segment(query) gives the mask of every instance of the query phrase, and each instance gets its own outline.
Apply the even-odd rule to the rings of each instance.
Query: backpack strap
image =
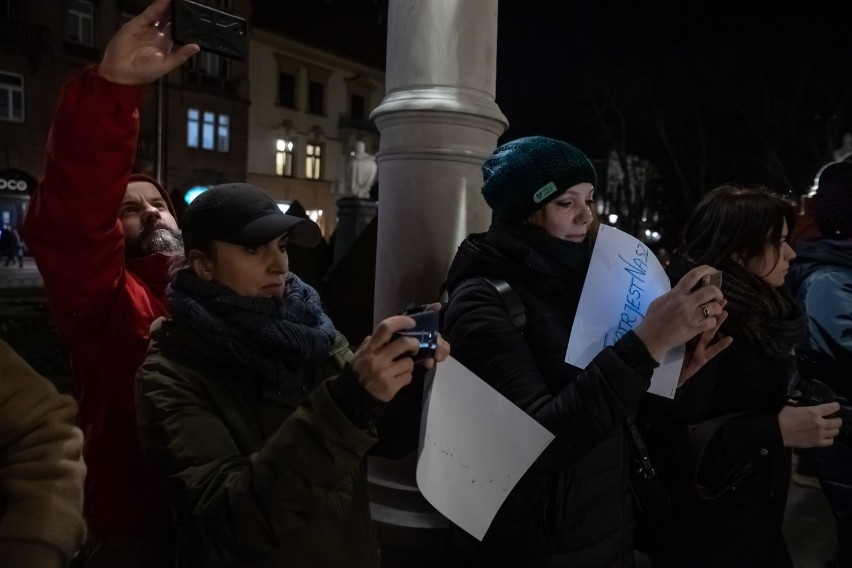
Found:
[[[497,293],[500,298],[509,317],[515,327],[522,333],[524,332],[527,322],[525,307],[519,295],[511,287],[504,279],[489,278],[480,276],[479,278],[490,285]]]

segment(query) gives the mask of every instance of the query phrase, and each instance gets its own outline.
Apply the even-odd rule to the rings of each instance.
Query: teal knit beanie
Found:
[[[483,178],[482,194],[497,218],[518,223],[573,186],[585,182],[595,186],[597,182],[596,172],[590,160],[577,148],[562,141],[540,136],[533,136],[513,140],[497,148],[482,166]]]

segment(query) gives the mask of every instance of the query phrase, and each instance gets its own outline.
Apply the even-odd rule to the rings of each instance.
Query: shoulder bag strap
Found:
[[[497,293],[501,300],[508,315],[514,326],[523,333],[527,323],[525,307],[519,295],[511,287],[506,281],[502,279],[488,278],[479,276],[479,278],[489,284]]]

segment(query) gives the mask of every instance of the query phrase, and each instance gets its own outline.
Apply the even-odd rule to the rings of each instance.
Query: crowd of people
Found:
[[[852,350],[852,164],[839,163],[823,172],[815,199],[819,237],[790,246],[797,214],[792,204],[762,188],[726,185],[710,190],[690,217],[670,268],[671,290],[649,303],[639,323],[580,370],[563,360],[599,229],[594,207],[598,174],[581,150],[563,141],[533,135],[500,145],[483,165],[482,196],[494,215],[489,231],[464,238],[447,275],[448,302],[425,308],[444,311],[434,357],[415,361],[420,342],[398,333],[415,325],[410,315],[388,316],[357,348],[335,329],[317,292],[288,269],[288,244],[312,247],[323,238],[313,221],[286,215],[263,189],[240,181],[211,187],[186,208],[179,227],[168,193],[157,180],[132,172],[140,121],[138,107],[146,86],[180,66],[199,50],[197,45],[172,46],[166,23],[170,0],[155,0],[113,36],[100,61],[64,85],[48,139],[44,172],[21,231],[42,274],[53,320],[72,358],[73,398],[60,394],[1,342],[0,563],[4,566],[166,567],[379,566],[380,550],[370,516],[366,456],[401,457],[416,450],[425,375],[451,354],[556,436],[510,493],[481,542],[453,525],[448,545],[453,566],[634,567],[640,555],[659,567],[792,568],[782,531],[793,448],[812,454],[837,522],[839,567],[850,567],[851,447],[835,440],[848,425],[838,416],[843,399],[805,402],[795,396],[816,380],[849,398]],[[628,422],[638,424],[671,505],[663,519],[644,518],[634,506],[630,484],[635,448]],[[687,350],[673,400],[647,394],[652,374],[670,351],[683,346]],[[522,301],[527,323],[519,329],[492,283],[503,281]],[[721,272],[721,285],[700,283]]]

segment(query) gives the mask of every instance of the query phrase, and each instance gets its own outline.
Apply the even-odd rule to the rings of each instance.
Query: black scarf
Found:
[[[522,243],[537,254],[553,272],[566,279],[575,281],[579,279],[581,286],[584,279],[590,263],[592,247],[588,237],[581,243],[568,241],[552,236],[539,227],[532,225],[517,225],[497,221],[489,231],[507,234],[510,238]]]
[[[241,296],[222,285],[202,279],[190,270],[185,269],[178,272],[167,292],[170,313],[207,338],[217,350],[231,352],[244,364],[254,370],[269,384],[281,391],[303,387],[302,370],[306,363],[327,355],[335,340],[336,331],[330,319],[322,310],[318,293],[292,273],[287,274],[284,296],[272,298]]]
[[[561,312],[567,321],[572,321],[575,315],[591,259],[592,247],[588,237],[580,243],[568,241],[552,236],[539,227],[531,225],[514,225],[504,224],[492,228],[506,233],[513,239],[523,244],[527,251],[524,260],[523,283],[542,297],[560,298]],[[530,272],[527,268],[535,269]]]
[[[722,286],[723,294],[728,303],[725,308],[730,317],[723,325],[723,332],[735,338],[741,337],[771,357],[780,358],[789,357],[793,348],[798,342],[807,327],[803,314],[784,287],[774,288],[739,264],[730,259],[719,263],[718,268],[725,274]]]

